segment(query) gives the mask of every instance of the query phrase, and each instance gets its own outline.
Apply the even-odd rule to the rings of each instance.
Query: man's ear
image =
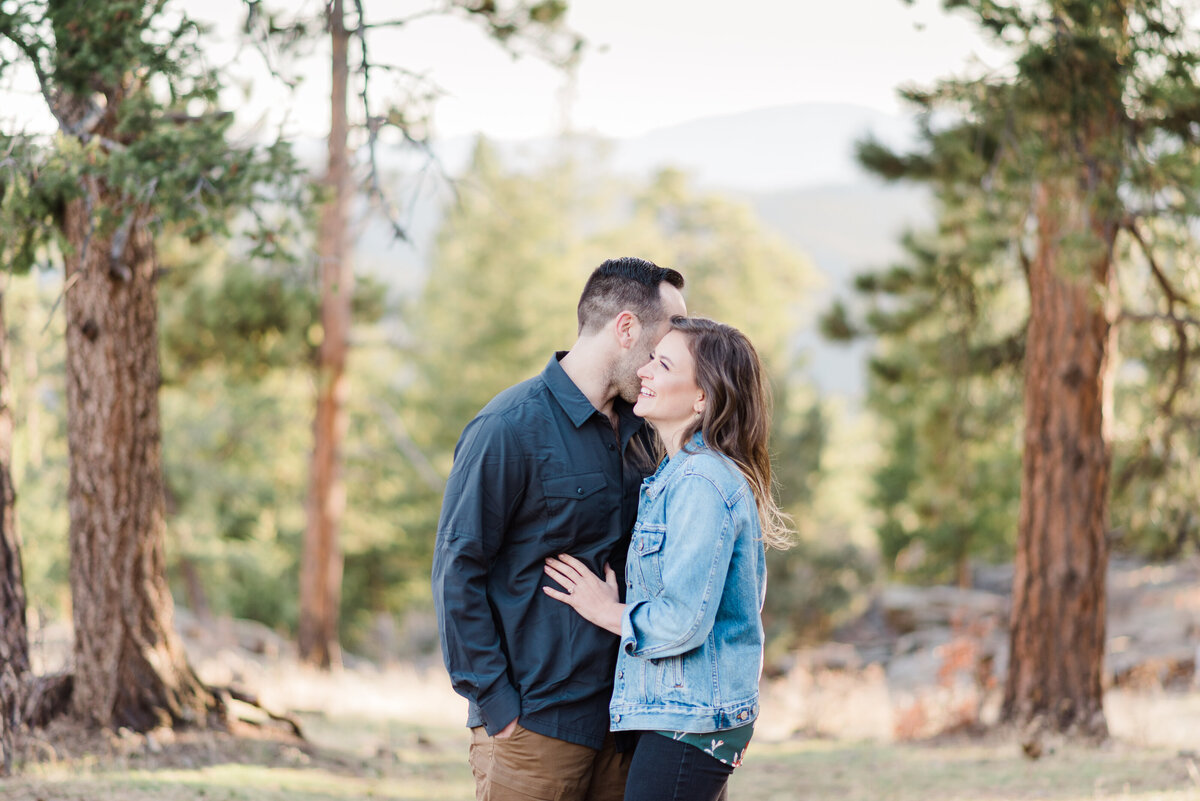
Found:
[[[613,328],[618,342],[622,348],[631,349],[641,336],[641,322],[632,311],[624,310],[617,315],[613,322]]]

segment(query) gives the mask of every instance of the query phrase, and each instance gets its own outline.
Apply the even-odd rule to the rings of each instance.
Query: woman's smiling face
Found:
[[[633,411],[653,425],[672,451],[673,438],[686,427],[703,407],[704,395],[696,383],[694,359],[688,347],[686,336],[673,329],[663,337],[648,362],[636,372],[641,382],[641,390]]]

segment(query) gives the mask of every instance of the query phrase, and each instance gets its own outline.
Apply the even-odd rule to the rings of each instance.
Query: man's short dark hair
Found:
[[[636,315],[643,325],[654,325],[664,319],[660,285],[665,282],[681,290],[684,286],[684,277],[676,270],[659,266],[650,261],[634,257],[624,257],[606,260],[590,276],[581,295],[577,310],[580,333],[593,332],[625,309]]]

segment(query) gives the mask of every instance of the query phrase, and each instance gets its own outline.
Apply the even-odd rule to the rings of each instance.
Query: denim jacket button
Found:
[[[742,711],[738,713],[737,718],[739,720],[746,720],[748,717],[748,713],[746,710],[742,710]]]
[[[617,714],[613,715],[613,722],[618,723],[619,723],[621,719],[621,715],[620,714]]]
[[[581,496],[584,494],[584,490],[582,487],[578,487],[577,490],[577,494]]]

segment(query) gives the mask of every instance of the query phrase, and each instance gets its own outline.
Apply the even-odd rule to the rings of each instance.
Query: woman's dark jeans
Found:
[[[660,734],[645,732],[638,739],[626,784],[625,801],[717,801],[725,798],[724,787],[733,769],[695,746],[674,740]]]

